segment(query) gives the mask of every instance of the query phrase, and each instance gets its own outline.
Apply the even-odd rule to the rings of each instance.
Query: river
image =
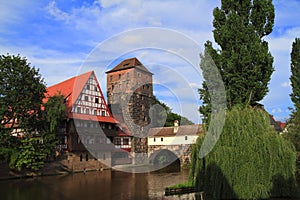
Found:
[[[111,170],[105,170],[101,171],[74,174],[61,176],[53,176],[11,180],[4,180],[0,181],[0,199],[3,200],[90,200],[94,199],[107,200],[134,200],[157,199],[180,199],[176,196],[164,197],[164,188],[171,185],[186,181],[188,178],[188,170],[182,170],[179,172],[167,172],[129,173]]]

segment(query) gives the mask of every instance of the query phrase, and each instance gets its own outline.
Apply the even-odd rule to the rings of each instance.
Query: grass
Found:
[[[171,186],[167,188],[171,189],[176,189],[188,187],[193,187],[194,186],[191,181],[188,181],[186,182],[181,183],[174,185]]]

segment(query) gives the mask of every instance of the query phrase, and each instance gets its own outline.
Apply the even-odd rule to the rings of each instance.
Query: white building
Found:
[[[162,127],[154,128],[150,129],[148,136],[148,146],[164,146],[177,145],[181,145],[194,144],[199,136],[199,135],[203,133],[202,125],[197,124],[199,125],[188,125],[182,126],[166,127]]]

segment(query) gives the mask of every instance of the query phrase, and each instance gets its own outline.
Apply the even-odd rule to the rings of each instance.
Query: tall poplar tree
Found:
[[[235,105],[252,105],[264,98],[268,91],[268,85],[271,75],[274,70],[273,65],[273,58],[269,51],[268,42],[263,40],[264,36],[268,35],[272,32],[273,28],[275,14],[274,13],[274,7],[271,0],[221,0],[221,8],[215,8],[213,12],[214,19],[213,24],[214,29],[213,32],[215,41],[218,45],[220,49],[215,49],[210,41],[206,43],[205,47],[214,61],[221,74],[225,86],[228,109],[230,109]],[[200,108],[200,113],[207,117],[210,111],[210,103],[208,89],[204,81],[203,88],[199,90],[200,98],[204,103]],[[202,69],[203,67],[200,63]]]
[[[292,102],[294,103],[295,109],[296,112],[300,110],[300,38],[296,38],[292,45],[291,60],[291,73],[292,73],[290,78],[292,89],[292,93],[290,94]]]
[[[284,134],[285,137],[291,141],[294,145],[296,149],[297,153],[297,179],[300,180],[300,123],[299,125],[300,117],[300,38],[295,38],[295,40],[292,45],[291,60],[290,69],[291,67],[291,74],[290,78],[292,89],[292,93],[290,94],[292,102],[294,103],[294,108],[289,121],[289,125],[287,125],[288,132]]]

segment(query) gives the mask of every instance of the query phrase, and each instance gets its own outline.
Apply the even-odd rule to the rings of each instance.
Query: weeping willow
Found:
[[[254,109],[250,107],[245,108],[235,107],[226,114],[226,118],[222,133],[217,143],[211,152],[204,158],[200,160],[199,153],[204,137],[199,137],[192,151],[192,162],[190,172],[190,179],[197,189],[211,195],[216,199],[266,199],[272,197],[294,197],[297,193],[297,187],[295,177],[296,165],[295,167],[296,155],[294,147],[277,133],[274,130],[270,125],[269,115],[264,111],[260,109]]]

